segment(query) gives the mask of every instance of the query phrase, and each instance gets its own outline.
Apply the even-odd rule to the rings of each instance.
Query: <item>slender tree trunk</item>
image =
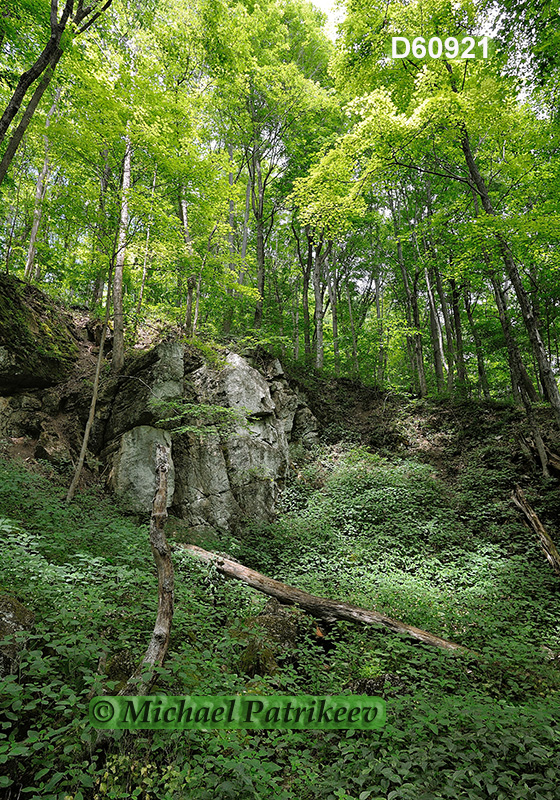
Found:
[[[135,320],[135,333],[137,328],[141,309],[147,276],[150,250],[149,246],[150,240],[151,227],[153,222],[153,216],[152,216],[156,184],[157,174],[157,165],[156,165],[152,184],[151,197],[151,207],[146,234],[146,238],[143,263],[143,269]]]
[[[537,421],[534,415],[531,399],[527,390],[526,375],[520,354],[514,338],[513,332],[509,318],[502,288],[493,274],[491,278],[494,289],[499,316],[507,346],[512,377],[512,385],[522,401],[539,456],[544,476],[549,477],[546,450]]]
[[[192,336],[196,336],[197,331],[198,327],[198,322],[200,306],[201,287],[202,275],[202,270],[198,277],[196,284],[196,292],[195,307],[193,323],[193,327]]]
[[[346,287],[348,303],[350,327],[351,331],[352,349],[353,372],[355,377],[359,379],[360,374],[359,371],[359,366],[357,348],[357,341],[351,297],[348,282],[346,280]]]
[[[263,306],[265,287],[265,263],[264,232],[262,219],[256,219],[256,247],[257,269],[257,290],[259,294],[259,298],[256,303],[254,321],[254,326],[259,329],[262,325],[263,317]]]
[[[192,239],[190,233],[188,219],[188,209],[186,200],[184,197],[184,191],[183,186],[180,186],[179,193],[179,215],[183,228],[183,235],[188,257],[190,260],[193,255],[193,250]],[[197,284],[197,275],[191,272],[187,279],[187,297],[185,319],[184,325],[187,337],[194,336],[193,323],[193,293]]]
[[[315,248],[312,279],[314,295],[314,310],[315,344],[316,349],[315,356],[315,365],[318,370],[322,370],[324,362],[323,321],[324,312],[323,309],[323,296],[322,273],[324,258],[321,254],[323,246],[322,240],[319,245]]]
[[[168,515],[167,508],[169,457],[167,449],[161,445],[156,446],[156,490],[152,506],[150,525],[150,544],[158,576],[158,609],[153,631],[144,657],[133,675],[119,692],[119,696],[140,695],[148,694],[157,677],[155,669],[163,665],[167,653],[174,610],[174,573],[170,549],[164,530]],[[145,678],[146,673],[149,677]]]
[[[425,375],[423,359],[423,352],[420,325],[420,318],[417,294],[417,281],[414,282],[414,290],[411,289],[407,270],[404,261],[402,251],[402,244],[399,238],[397,242],[397,257],[404,285],[407,302],[407,320],[410,327],[414,328],[414,332],[410,337],[415,369],[415,374],[418,384],[418,390],[421,397],[425,397],[427,393],[427,385]]]
[[[479,380],[479,385],[482,391],[485,400],[490,400],[490,390],[485,366],[483,349],[481,340],[474,321],[470,297],[467,289],[464,289],[464,303],[471,334],[475,343],[475,348],[477,360],[477,365]]]
[[[63,52],[59,50],[55,60],[52,65],[48,68],[33,94],[25,111],[24,112],[20,121],[13,133],[0,163],[0,185],[2,184],[17,150],[33,116],[45,91],[50,83],[56,64]]]
[[[49,171],[49,141],[46,133],[43,138],[45,146],[45,152],[43,166],[39,175],[36,186],[34,210],[32,227],[28,251],[24,273],[24,277],[29,279],[33,272],[34,263],[36,252],[36,242],[43,209],[43,205],[46,193]],[[55,94],[55,98],[51,107],[46,117],[45,127],[48,131],[51,119],[56,109],[61,93],[61,88],[58,88]]]
[[[109,154],[108,146],[101,153],[103,161],[103,166],[100,172],[99,179],[100,184],[99,201],[99,217],[95,226],[95,232],[97,240],[96,247],[97,252],[100,257],[99,262],[103,264],[103,255],[104,255],[102,242],[103,224],[99,221],[103,218],[106,218],[105,199],[110,177]],[[91,309],[93,310],[102,301],[105,282],[105,267],[102,266],[98,269],[95,281],[92,296]]]
[[[424,643],[451,651],[473,653],[459,645],[407,624],[390,618],[374,610],[368,610],[337,601],[313,595],[266,576],[246,567],[240,563],[204,550],[196,545],[180,545],[195,557],[208,563],[214,563],[218,572],[242,581],[267,595],[275,597],[284,603],[297,605],[309,613],[326,621],[346,620],[355,623],[380,625],[393,632],[404,634]]]
[[[232,276],[235,272],[235,266],[234,262],[235,252],[235,206],[233,198],[229,198],[229,211],[228,220],[229,224],[228,241],[231,260],[229,265],[229,269]],[[226,335],[230,333],[233,321],[234,311],[234,291],[232,287],[227,287],[226,301],[223,322],[223,331]],[[230,164],[228,176],[230,191],[235,181],[232,168],[233,156],[233,148],[231,144],[227,147]]]
[[[298,285],[297,276],[294,284],[292,310],[293,344],[293,357],[296,362],[299,358],[299,308]]]
[[[108,278],[105,313],[94,379],[92,397],[89,414],[85,429],[78,461],[71,484],[66,495],[66,502],[71,502],[74,496],[83,468],[90,434],[95,418],[95,413],[98,395],[99,383],[101,368],[103,361],[104,351],[104,347],[109,320],[111,303],[111,280],[113,272],[113,264],[115,260],[115,253],[113,252]]]
[[[431,333],[433,349],[437,388],[438,392],[442,391],[445,384],[444,373],[445,360],[443,350],[443,343],[440,323],[428,270],[429,269],[425,268],[425,279],[427,290],[429,304]]]
[[[253,208],[255,216],[256,232],[257,288],[259,295],[255,308],[254,323],[255,328],[261,328],[263,319],[263,310],[265,287],[265,255],[264,232],[264,191],[260,159],[258,154],[255,159],[255,169],[257,181],[257,197],[253,197]]]
[[[459,304],[459,292],[454,279],[450,279],[451,295],[452,300],[453,320],[455,334],[458,377],[458,390],[460,395],[464,395],[468,393],[468,382],[466,366],[464,358],[464,349],[462,327]]]
[[[377,371],[375,378],[377,385],[383,388],[385,377],[386,360],[387,358],[384,337],[385,336],[381,292],[382,292],[380,275],[375,278],[375,294],[376,316],[379,341]]]
[[[515,290],[523,318],[546,392],[554,414],[557,425],[560,427],[560,392],[543,344],[537,321],[529,297],[521,279],[519,271],[507,243],[502,234],[498,233],[496,237],[499,249],[509,278]],[[495,216],[496,214],[490,199],[488,189],[475,161],[471,148],[468,133],[464,130],[461,144],[471,179],[481,199],[482,206],[488,215]]]
[[[239,282],[241,286],[244,283],[245,269],[244,265],[247,252],[248,239],[249,221],[251,202],[251,182],[249,178],[247,183],[246,192],[245,208],[243,224],[243,229],[241,251],[241,256],[242,266],[239,275]]]
[[[328,276],[328,286],[332,320],[333,342],[333,348],[335,375],[340,376],[340,356],[339,343],[338,320],[338,308],[337,287],[338,281],[336,273],[336,257],[332,256],[332,268]]]
[[[414,328],[415,332],[409,338],[414,359],[415,375],[420,396],[425,397],[427,393],[427,386],[424,369],[422,340],[421,336],[417,289],[418,279],[418,271],[415,277],[413,289],[411,289],[408,274],[404,260],[397,211],[391,194],[389,194],[390,209],[392,213],[394,229],[397,246],[397,259],[402,277],[406,298],[407,320],[409,327]]]
[[[16,224],[19,211],[19,204],[22,185],[22,178],[25,162],[26,152],[24,147],[21,156],[20,171],[19,178],[17,182],[17,187],[15,204],[12,208],[12,217],[11,224],[9,227],[9,234],[7,238],[5,257],[5,271],[7,275],[9,272],[9,267],[12,251],[12,247]]]
[[[512,494],[512,499],[514,503],[524,514],[529,524],[538,537],[540,545],[547,559],[555,572],[560,576],[560,554],[551,538],[536,513],[527,501],[521,488],[517,485],[515,490]]]
[[[309,285],[313,260],[312,238],[310,234],[310,229],[307,224],[304,228],[307,246],[305,257],[302,252],[300,240],[295,226],[292,222],[292,229],[296,242],[299,263],[301,268],[303,281],[302,290],[302,306],[304,322],[304,354],[306,362],[311,362],[311,346],[310,325],[309,302]]]
[[[123,275],[126,251],[128,224],[129,219],[128,202],[128,195],[130,187],[132,150],[128,133],[125,139],[125,153],[123,165],[123,171],[120,220],[119,227],[118,248],[116,257],[113,293],[114,334],[112,368],[113,374],[118,374],[124,366],[124,320],[123,297]]]
[[[443,287],[440,272],[436,265],[434,268],[437,292],[439,298],[443,316],[446,339],[447,357],[447,388],[450,395],[453,393],[454,381],[455,349],[454,342],[453,329],[446,297]]]

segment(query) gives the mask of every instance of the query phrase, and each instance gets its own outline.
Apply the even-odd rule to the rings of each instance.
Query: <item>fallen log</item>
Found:
[[[546,530],[539,518],[526,499],[522,489],[517,485],[515,490],[512,494],[512,499],[514,503],[524,514],[531,528],[537,534],[542,549],[547,559],[557,574],[560,575],[560,555],[552,539]]]
[[[460,645],[374,611],[329,599],[316,596],[268,577],[228,558],[214,554],[194,545],[177,545],[202,561],[215,564],[217,571],[226,576],[240,580],[261,592],[286,604],[297,605],[314,616],[329,622],[340,620],[356,623],[380,625],[396,633],[401,633],[427,644],[447,650],[477,656],[474,652]]]

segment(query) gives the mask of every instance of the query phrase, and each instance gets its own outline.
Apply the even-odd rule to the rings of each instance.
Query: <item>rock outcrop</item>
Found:
[[[177,342],[167,342],[160,345],[138,359],[101,402],[100,421],[95,436],[103,459],[110,464],[109,485],[131,511],[148,513],[153,498],[155,449],[159,442],[169,448],[171,469],[168,502],[175,514],[184,518],[193,529],[234,530],[246,520],[271,520],[289,468],[289,444],[296,438],[307,445],[317,438],[317,425],[302,396],[291,389],[278,361],[274,360],[261,372],[240,356],[232,352],[226,353],[222,364],[203,364],[200,356]],[[163,420],[166,411],[149,403],[153,398],[166,401],[187,401],[191,408],[218,407],[234,412],[226,428],[218,431],[210,425],[202,436],[196,432],[197,416],[182,421],[191,430],[169,433]]]
[[[11,276],[0,275],[0,394],[6,395],[16,390],[51,386],[67,378],[78,352],[71,319],[38,289]]]
[[[126,510],[149,515],[155,487],[155,454],[158,443],[170,450],[168,506],[194,529],[235,530],[246,520],[272,520],[289,468],[291,444],[311,445],[317,438],[317,422],[301,393],[289,385],[279,360],[258,352],[251,360],[229,351],[206,358],[194,347],[172,339],[129,358],[120,376],[104,375],[88,447],[87,465],[101,471]],[[0,276],[0,440],[24,456],[48,462],[55,471],[69,473],[77,458],[91,398],[91,377],[99,344],[99,324],[78,313],[74,319],[37,288],[10,276]],[[208,423],[214,409],[227,409],[228,426],[219,428]],[[169,418],[179,414],[183,431]],[[179,403],[178,411],[170,409],[169,402]],[[206,433],[200,436],[200,424],[206,423]]]

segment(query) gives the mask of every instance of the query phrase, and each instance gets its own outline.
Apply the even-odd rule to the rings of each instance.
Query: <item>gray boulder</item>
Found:
[[[126,508],[137,513],[150,512],[156,488],[156,476],[155,469],[157,444],[161,444],[171,450],[171,435],[165,431],[151,426],[136,426],[122,435],[119,448],[113,459],[109,480],[109,485],[121,499]],[[174,492],[175,474],[172,458],[170,460],[168,478],[168,505],[171,505]]]
[[[174,514],[185,519],[191,528],[234,531],[246,520],[268,521],[274,517],[289,465],[289,445],[296,427],[308,442],[312,442],[317,422],[299,395],[291,389],[277,360],[260,371],[236,353],[228,352],[222,364],[204,364],[181,344],[170,341],[137,358],[124,378],[106,396],[98,427],[102,458],[111,465],[109,484],[129,510],[144,513],[150,511],[155,485],[155,448],[159,442],[171,448],[171,465],[168,500]],[[157,425],[165,414],[150,407],[149,399],[155,396],[168,400],[183,399],[202,406],[216,406],[235,412],[221,431],[211,426],[201,435],[192,430],[170,433]],[[195,429],[197,419],[185,419]]]

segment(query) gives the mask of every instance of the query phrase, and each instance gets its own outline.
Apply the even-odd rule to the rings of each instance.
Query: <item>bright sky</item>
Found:
[[[335,36],[336,26],[337,21],[342,17],[342,12],[334,10],[336,0],[311,0],[312,3],[321,10],[328,15],[327,30],[328,35],[334,40]]]

